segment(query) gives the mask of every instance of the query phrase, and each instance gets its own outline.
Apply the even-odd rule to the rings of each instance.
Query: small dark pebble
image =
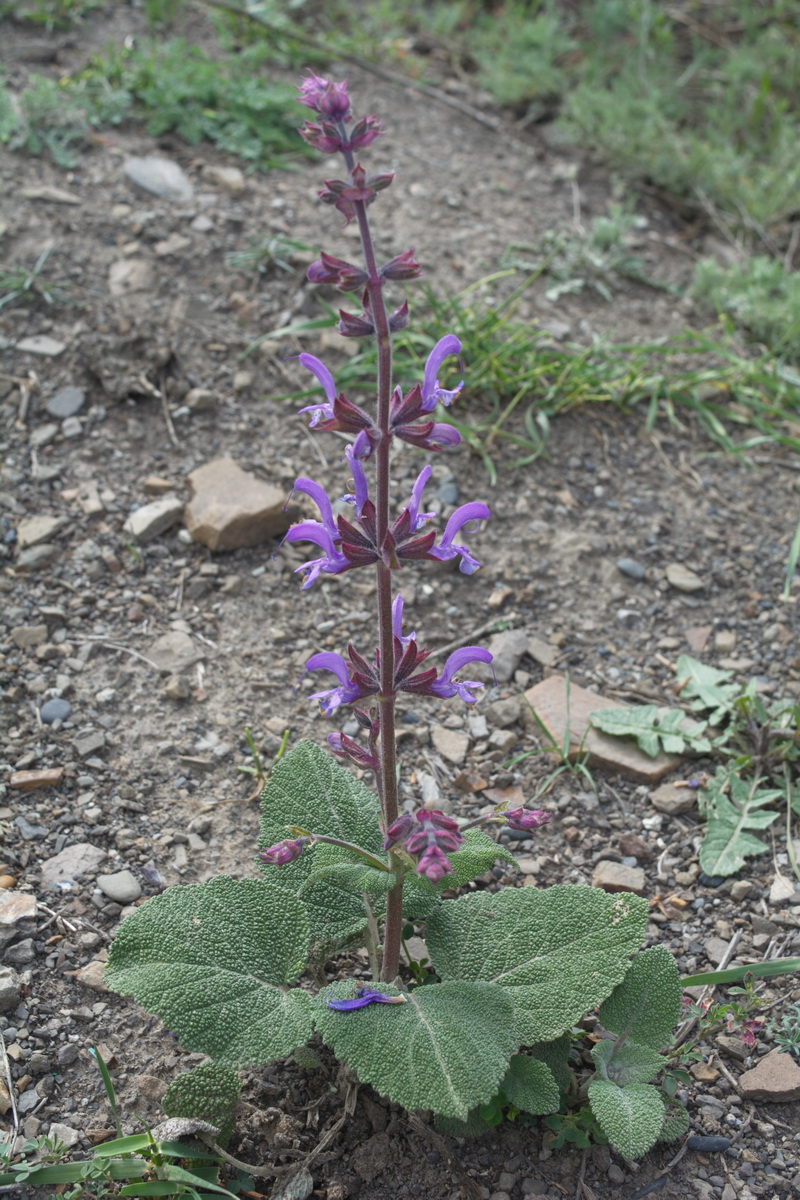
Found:
[[[703,886],[714,889],[719,887],[726,881],[726,877],[718,876],[710,876],[704,872],[700,872],[697,878],[697,882]]]
[[[639,1200],[663,1188],[666,1184],[668,1176],[664,1175],[639,1189],[631,1195],[630,1200]]]
[[[687,1149],[692,1150],[709,1153],[718,1152],[722,1152],[728,1149],[731,1144],[731,1139],[719,1136],[690,1136],[687,1140]]]
[[[438,1164],[441,1159],[441,1153],[437,1150],[433,1150],[428,1153],[427,1157],[429,1162],[433,1164]]]
[[[42,706],[40,710],[41,719],[44,724],[49,725],[58,720],[64,721],[69,717],[72,711],[72,705],[66,700],[59,698],[55,698],[46,701]]]

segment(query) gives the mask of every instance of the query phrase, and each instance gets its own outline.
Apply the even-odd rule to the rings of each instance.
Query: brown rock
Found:
[[[64,776],[64,768],[54,768],[50,769],[28,770],[14,772],[9,779],[9,787],[24,792],[29,792],[45,786],[53,786],[61,782]]]
[[[633,833],[623,833],[619,838],[619,846],[621,853],[625,856],[631,856],[643,861],[649,861],[653,856],[652,850],[647,843],[640,835]]]
[[[789,1054],[775,1049],[760,1060],[756,1067],[742,1074],[738,1082],[738,1089],[741,1096],[755,1101],[778,1102],[787,1102],[800,1100],[800,1067]]]
[[[685,787],[679,787],[672,783],[664,783],[650,795],[650,799],[654,808],[663,813],[672,816],[690,812],[696,807],[696,794],[693,789]]]
[[[593,886],[601,888],[610,893],[629,891],[639,895],[644,894],[646,884],[644,871],[639,868],[630,867],[608,860],[602,860],[597,865],[593,877]]]
[[[203,650],[192,638],[189,634],[178,630],[173,630],[158,638],[148,649],[148,656],[156,665],[162,674],[172,676],[180,675],[205,657]]]
[[[105,963],[99,960],[94,960],[74,973],[75,980],[84,987],[103,993],[108,991],[105,981]]]
[[[569,758],[573,762],[583,754],[588,754],[587,764],[589,768],[598,767],[615,771],[634,779],[656,783],[680,761],[674,757],[661,753],[653,759],[645,755],[632,740],[612,737],[593,728],[589,722],[590,714],[603,709],[627,707],[622,704],[604,698],[572,683],[567,694],[566,676],[555,674],[525,692],[525,699],[551,735],[555,747],[560,751],[568,723],[570,732],[569,745]],[[528,708],[522,708],[523,720],[541,734]]]
[[[194,540],[214,550],[228,550],[259,545],[287,530],[293,518],[285,509],[285,496],[284,492],[244,472],[231,457],[225,457],[207,464],[190,473],[188,480],[193,495],[184,513],[185,524]]]
[[[715,1083],[720,1076],[720,1071],[705,1061],[701,1061],[693,1064],[690,1069],[690,1073],[697,1082],[709,1085]]]

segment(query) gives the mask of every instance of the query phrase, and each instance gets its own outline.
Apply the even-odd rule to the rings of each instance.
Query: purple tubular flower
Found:
[[[351,132],[349,143],[352,150],[368,147],[377,138],[384,133],[380,119],[372,114],[357,121]]]
[[[348,446],[345,451],[350,467],[353,478],[355,494],[344,498],[354,503],[356,514],[360,519],[364,506],[368,500],[368,486],[365,473],[354,447]]]
[[[372,1003],[393,1004],[406,1003],[406,997],[402,995],[389,995],[359,983],[356,987],[356,995],[349,999],[327,999],[326,1003],[329,1008],[339,1011],[348,1011],[364,1007]]]
[[[285,839],[262,852],[257,856],[263,864],[275,866],[281,866],[300,857],[309,839],[305,837],[300,837],[296,839]]]
[[[420,448],[435,450],[448,446],[452,447],[458,445],[462,439],[460,434],[453,426],[442,423],[427,422],[419,425],[399,425],[394,427],[395,434],[403,440]]]
[[[410,833],[414,826],[414,817],[408,813],[403,813],[388,827],[383,844],[383,849],[387,850],[398,844],[403,843]]]
[[[521,807],[501,814],[509,828],[516,830],[532,830],[540,827],[552,818],[552,813],[540,810],[531,810]]]
[[[432,512],[420,513],[419,508],[423,490],[432,473],[431,465],[426,465],[419,474],[414,484],[407,508],[411,523],[411,533],[417,532],[426,525],[429,520],[436,515]]]
[[[394,637],[404,646],[411,641],[416,641],[416,632],[412,631],[409,635],[404,636],[402,632],[403,611],[404,601],[402,595],[398,595],[395,599],[392,605],[392,625]]]
[[[441,388],[437,377],[444,359],[450,355],[460,356],[461,348],[461,342],[454,334],[448,334],[439,340],[427,358],[422,385],[423,411],[432,412],[439,401],[447,407],[463,387],[463,381],[452,392]]]
[[[349,667],[342,655],[330,650],[313,655],[306,663],[306,670],[324,669],[334,674],[339,679],[339,687],[318,692],[311,695],[311,699],[319,699],[322,712],[329,716],[342,704],[348,704],[367,695],[374,694],[377,688],[368,687],[352,679]]]
[[[321,522],[303,521],[292,527],[285,536],[284,541],[310,541],[319,545],[324,552],[321,557],[307,561],[295,569],[295,573],[304,574],[303,590],[311,587],[321,574],[338,574],[351,569],[352,563],[338,551],[335,540]]]
[[[364,269],[322,251],[320,258],[311,263],[307,270],[307,277],[310,282],[333,284],[341,291],[354,291],[364,286],[368,279],[368,274]]]
[[[323,388],[328,403],[309,406],[300,410],[299,413],[313,412],[309,427],[313,428],[323,419],[334,419],[333,404],[337,394],[335,383],[331,373],[324,363],[313,355],[304,353],[298,356],[301,365],[313,373]]]
[[[469,662],[479,661],[488,664],[492,662],[493,656],[488,650],[475,646],[467,646],[454,651],[447,659],[440,676],[428,686],[428,693],[447,699],[457,695],[467,703],[474,703],[476,698],[469,689],[485,685],[479,681],[454,681],[453,676]]]
[[[449,519],[440,542],[432,547],[426,556],[443,562],[461,556],[460,571],[466,574],[472,574],[480,568],[480,562],[470,555],[469,548],[462,544],[453,544],[453,539],[468,521],[488,519],[491,515],[488,507],[480,502],[473,501],[460,506]]]
[[[320,484],[306,477],[299,477],[295,482],[292,490],[301,492],[309,496],[318,507],[322,519],[321,523],[324,528],[333,539],[337,539],[339,535],[333,516],[331,503],[325,491]]]

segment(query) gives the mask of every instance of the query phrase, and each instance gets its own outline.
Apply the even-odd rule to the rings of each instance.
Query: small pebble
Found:
[[[617,561],[616,565],[618,570],[623,574],[632,579],[639,581],[643,580],[646,575],[646,569],[642,564],[631,558],[623,557]]]
[[[731,1139],[719,1136],[690,1136],[687,1140],[687,1148],[694,1151],[710,1153],[721,1152],[726,1151],[731,1144]]]
[[[50,725],[57,721],[64,721],[68,719],[72,711],[72,705],[66,700],[59,698],[54,698],[46,701],[42,706],[40,710],[40,714],[43,724]]]

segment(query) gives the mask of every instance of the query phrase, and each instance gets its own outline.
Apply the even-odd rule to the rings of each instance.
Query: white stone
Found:
[[[183,502],[174,495],[167,495],[140,507],[130,514],[124,525],[124,532],[142,542],[149,542],[179,522],[182,518],[184,507]]]

